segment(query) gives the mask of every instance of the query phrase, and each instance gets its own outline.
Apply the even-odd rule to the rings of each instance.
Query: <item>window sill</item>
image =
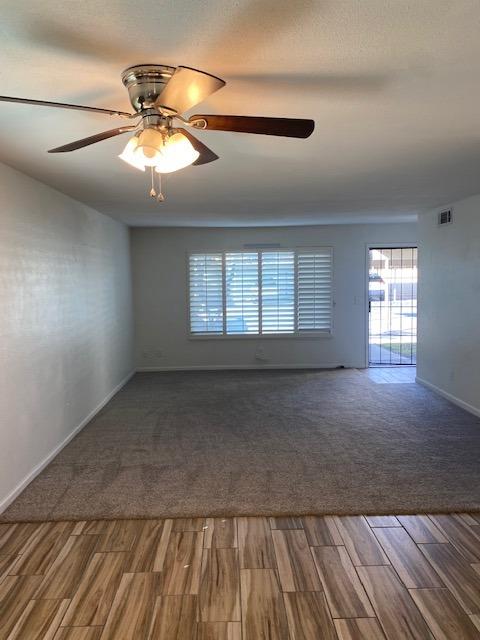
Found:
[[[246,334],[212,335],[206,335],[208,334],[197,335],[189,334],[188,339],[193,341],[216,340],[279,340],[292,339],[297,340],[328,339],[334,337],[333,332],[328,333],[320,332],[310,332],[312,333],[292,334]]]

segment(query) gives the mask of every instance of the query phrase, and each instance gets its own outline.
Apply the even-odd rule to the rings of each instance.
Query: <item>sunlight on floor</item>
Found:
[[[378,384],[400,384],[415,383],[416,371],[416,367],[410,366],[395,366],[391,367],[370,367],[367,372],[369,379]]]

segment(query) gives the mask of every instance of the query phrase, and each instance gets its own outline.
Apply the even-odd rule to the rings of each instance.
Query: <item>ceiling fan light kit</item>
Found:
[[[128,142],[123,151],[118,157],[131,166],[145,172],[145,164],[134,153],[138,146],[138,141],[139,137],[136,133]]]
[[[145,171],[145,167],[154,167],[158,173],[170,173],[190,165],[198,159],[200,154],[183,134],[173,129],[165,131],[150,126],[132,137],[128,142],[123,152],[118,156],[123,160],[135,168]]]
[[[162,174],[177,171],[188,166],[206,164],[218,159],[216,154],[191,133],[188,129],[228,131],[301,138],[308,138],[314,130],[314,121],[305,119],[212,115],[194,115],[187,119],[181,115],[226,85],[224,81],[210,74],[184,66],[174,67],[163,65],[148,64],[129,67],[122,74],[122,81],[127,89],[134,113],[108,109],[4,96],[0,96],[0,101],[95,112],[127,119],[137,119],[136,123],[107,131],[49,150],[49,154],[69,152],[124,133],[133,132],[133,136],[127,143],[119,158],[138,170],[145,171],[146,166],[150,168],[152,184],[149,194],[161,203],[165,199],[159,186],[158,195],[154,185],[154,172],[158,174],[159,184]],[[179,128],[177,121],[184,126]]]

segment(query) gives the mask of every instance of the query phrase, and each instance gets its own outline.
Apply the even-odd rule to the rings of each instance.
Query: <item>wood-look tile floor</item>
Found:
[[[160,520],[131,520],[0,524],[0,640],[413,640],[468,640],[480,637],[480,514],[448,514],[444,515],[313,517],[255,517]]]

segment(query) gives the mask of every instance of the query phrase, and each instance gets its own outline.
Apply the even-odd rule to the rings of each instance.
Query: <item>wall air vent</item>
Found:
[[[452,213],[452,209],[447,209],[449,210],[445,210],[438,213],[438,225],[443,225],[450,224],[453,222]]]

